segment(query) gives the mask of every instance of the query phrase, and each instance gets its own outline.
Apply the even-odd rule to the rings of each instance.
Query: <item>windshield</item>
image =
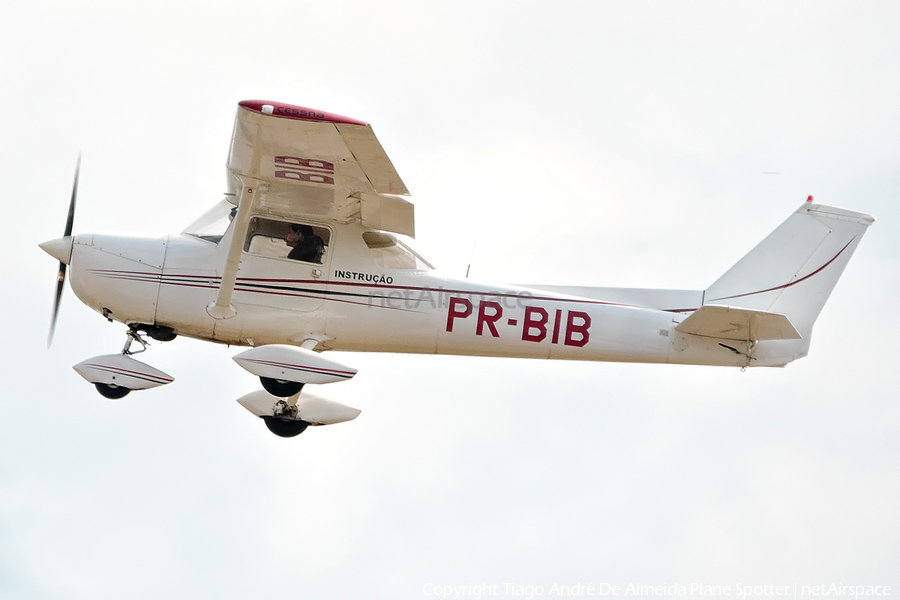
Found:
[[[223,199],[204,213],[186,228],[182,233],[203,239],[211,242],[218,243],[225,233],[238,208],[227,199]]]

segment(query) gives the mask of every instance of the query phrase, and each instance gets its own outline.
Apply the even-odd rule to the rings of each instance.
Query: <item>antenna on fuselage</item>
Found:
[[[473,249],[471,253],[469,263],[466,271],[465,278],[468,278],[472,263],[474,259],[475,252],[477,247],[477,243],[473,245]]]

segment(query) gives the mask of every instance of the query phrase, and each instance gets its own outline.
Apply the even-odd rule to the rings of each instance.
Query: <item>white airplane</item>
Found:
[[[261,379],[263,389],[237,400],[279,436],[292,437],[313,426],[355,419],[359,410],[311,394],[303,386],[349,380],[357,370],[321,354],[326,350],[417,353],[731,366],[782,366],[807,354],[814,322],[873,217],[807,201],[749,253],[704,291],[486,284],[440,274],[414,247],[414,211],[406,188],[367,122],[274,101],[239,102],[227,165],[228,191],[224,198],[179,234],[150,238],[72,233],[78,178],[77,168],[64,236],[40,245],[61,263],[48,344],[52,338],[68,265],[72,269],[71,286],[80,300],[109,320],[127,325],[127,341],[121,353],[92,357],[73,368],[109,399],[172,382],[174,378],[132,357],[146,348],[145,336],[167,342],[179,335],[251,348],[233,357],[240,366]]]

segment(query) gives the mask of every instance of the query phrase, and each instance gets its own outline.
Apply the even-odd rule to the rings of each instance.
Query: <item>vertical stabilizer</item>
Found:
[[[812,326],[866,230],[875,221],[871,215],[807,202],[767,237],[708,288],[704,298],[704,305],[722,305],[785,314],[804,339],[803,355],[808,347]]]

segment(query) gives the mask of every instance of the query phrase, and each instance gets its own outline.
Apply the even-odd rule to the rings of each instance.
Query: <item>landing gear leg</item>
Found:
[[[135,326],[131,326],[126,333],[127,338],[121,354],[128,355],[138,354],[145,351],[149,345],[147,341],[143,339],[139,331]],[[136,341],[141,345],[141,349],[136,351],[131,351],[131,344]]]

